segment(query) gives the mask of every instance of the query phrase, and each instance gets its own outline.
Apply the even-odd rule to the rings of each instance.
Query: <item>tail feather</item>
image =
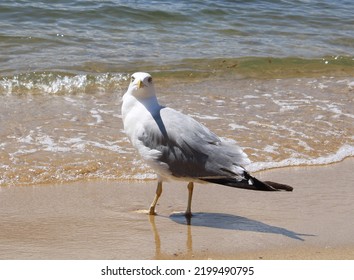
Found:
[[[212,183],[219,184],[231,187],[251,190],[260,191],[279,191],[283,190],[287,191],[291,191],[294,189],[290,186],[270,181],[261,181],[245,172],[244,175],[245,179],[244,179],[240,181],[234,178],[213,178],[201,179],[203,180]]]

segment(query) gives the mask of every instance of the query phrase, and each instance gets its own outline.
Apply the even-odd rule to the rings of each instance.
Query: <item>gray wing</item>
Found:
[[[200,178],[235,178],[243,179],[244,168],[241,166],[249,162],[247,157],[238,146],[226,143],[204,126],[196,121],[192,118],[170,108],[162,108],[154,115],[152,119],[144,124],[144,128],[138,136],[139,141],[147,148],[159,152],[155,160],[166,164],[172,175],[177,177]]]

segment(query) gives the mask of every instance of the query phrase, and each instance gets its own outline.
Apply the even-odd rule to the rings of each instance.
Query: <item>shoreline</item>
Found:
[[[139,182],[129,182],[102,180],[95,180],[49,185],[6,187],[0,188],[0,259],[354,259],[354,226],[349,222],[354,214],[352,203],[354,196],[354,189],[348,182],[354,181],[352,169],[354,158],[347,158],[341,162],[328,165],[280,168],[256,172],[256,177],[262,180],[270,180],[287,183],[295,188],[293,193],[284,192],[274,193],[248,191],[210,184],[196,184],[192,206],[193,215],[190,226],[182,214],[187,204],[187,190],[185,182],[169,182],[165,184],[157,209],[158,216],[147,216],[142,210],[147,209],[153,198],[156,185],[155,181]]]

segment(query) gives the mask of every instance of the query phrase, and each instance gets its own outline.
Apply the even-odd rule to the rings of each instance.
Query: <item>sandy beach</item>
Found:
[[[273,193],[246,191],[210,184],[196,185],[192,207],[194,214],[189,224],[181,213],[185,210],[187,199],[187,188],[183,182],[166,183],[157,210],[159,215],[151,217],[145,214],[143,210],[147,209],[154,195],[156,182],[152,181],[143,182],[93,181],[83,181],[66,184],[13,187],[4,187],[0,189],[0,259],[354,259],[354,226],[352,219],[354,212],[354,174],[353,169],[354,159],[350,158],[339,163],[325,166],[282,168],[255,173],[262,180],[272,180],[291,184],[295,189],[293,193],[283,192]]]

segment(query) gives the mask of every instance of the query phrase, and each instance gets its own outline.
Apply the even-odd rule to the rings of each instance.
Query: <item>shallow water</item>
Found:
[[[141,161],[123,133],[120,115],[121,98],[127,87],[130,74],[136,71],[147,71],[153,74],[160,102],[192,116],[222,137],[234,140],[243,148],[253,162],[248,168],[253,171],[282,166],[332,163],[354,155],[353,97],[354,81],[354,59],[352,55],[354,30],[351,9],[352,3],[344,1],[250,1],[243,3],[220,1],[211,8],[208,2],[165,2],[158,5],[154,2],[87,1],[49,2],[11,1],[0,6],[0,186],[10,185],[48,183],[94,178],[121,179],[155,179],[153,172]]]
[[[182,83],[181,79],[176,79],[177,83],[165,82],[160,78],[155,81],[161,104],[176,108],[200,121],[220,136],[236,141],[243,148],[253,162],[248,168],[253,171],[282,166],[312,164],[323,164],[339,161],[348,156],[354,155],[353,100],[351,86],[351,79],[325,78],[269,79],[244,79],[240,80],[224,79],[211,79]],[[147,179],[155,177],[151,169],[142,162],[123,132],[120,113],[121,97],[124,92],[123,87],[128,82],[122,81],[122,85],[115,92],[70,94],[20,95],[2,95],[0,104],[2,115],[1,144],[1,185],[27,184],[74,180],[88,178],[135,179]]]

